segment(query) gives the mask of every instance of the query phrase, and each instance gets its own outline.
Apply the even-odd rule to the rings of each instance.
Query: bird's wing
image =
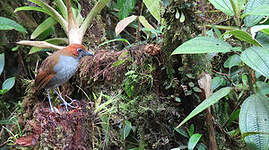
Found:
[[[35,79],[35,85],[37,88],[38,89],[45,88],[49,81],[55,76],[56,72],[54,72],[53,68],[58,62],[59,61],[55,61],[58,56],[58,53],[56,52],[46,58],[42,63],[38,71],[38,73]]]

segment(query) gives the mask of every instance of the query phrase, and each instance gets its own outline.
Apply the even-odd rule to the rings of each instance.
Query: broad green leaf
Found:
[[[117,24],[115,30],[116,36],[120,34],[127,26],[135,20],[138,16],[133,15],[131,16],[130,16],[126,18],[125,18],[119,22]]]
[[[0,56],[0,76],[2,74],[5,64],[5,57],[4,53],[1,53]]]
[[[59,9],[64,19],[67,20],[68,19],[67,14],[67,8],[62,0],[57,0],[55,1],[57,5],[57,6]]]
[[[240,112],[239,117],[239,127],[242,134],[244,134],[248,132],[269,132],[269,98],[265,96],[259,94],[255,94],[250,96],[243,102]],[[268,150],[269,148],[269,136],[265,134],[257,134],[253,135],[250,135],[245,137],[245,141],[249,149],[254,150]]]
[[[14,86],[15,82],[15,77],[11,77],[11,78],[6,79],[2,85],[2,89],[5,89],[9,90]]]
[[[269,84],[265,82],[259,81],[256,82],[257,88],[257,93],[262,94],[260,95],[265,95],[265,96],[269,94]]]
[[[135,6],[136,2],[136,0],[117,0],[117,5],[119,10],[118,15],[120,20],[122,20],[124,18],[128,17],[130,13],[131,13]]]
[[[232,50],[232,46],[226,42],[213,37],[197,37],[195,38],[190,40],[184,43],[177,48],[173,51],[172,55],[179,54],[194,54],[205,53],[209,53],[216,52],[214,53],[220,52],[224,53],[228,52]]]
[[[193,150],[194,149],[196,145],[199,141],[202,136],[202,134],[193,134],[190,138],[188,142],[188,150]]]
[[[161,7],[160,4],[160,0],[143,0],[144,3],[149,11],[156,20],[160,23],[160,19],[161,19],[160,15],[160,11]]]
[[[146,28],[150,29],[155,30],[153,26],[151,26],[144,16],[139,16],[139,20],[142,25]]]
[[[224,34],[230,34],[234,36],[238,39],[246,42],[250,44],[256,45],[257,46],[261,46],[261,45],[257,40],[253,39],[251,35],[247,32],[240,30],[232,30],[234,31],[229,31]]]
[[[241,60],[250,67],[256,71],[260,73],[264,76],[268,78],[269,78],[269,49],[254,46],[247,49],[241,53]]]
[[[250,15],[263,16],[269,16],[269,4],[264,4],[262,5],[261,5],[257,7],[251,11],[246,14]]]
[[[226,80],[222,77],[214,77],[212,80],[212,85],[211,86],[213,92],[215,90],[222,85],[225,81]]]
[[[16,22],[10,19],[4,17],[0,17],[0,30],[13,30],[13,29],[20,32],[24,33],[28,33],[27,32],[24,27],[19,24]]]
[[[230,0],[209,0],[213,6],[217,9],[222,11],[224,13],[230,16],[234,16],[234,12],[232,6],[230,2]]]
[[[23,6],[21,7],[16,8],[14,12],[17,13],[15,12],[22,11],[35,11],[42,12],[48,14],[50,13],[44,9],[40,7],[32,6]]]
[[[39,36],[39,35],[53,26],[57,23],[52,17],[50,17],[48,18],[39,25],[34,31],[31,35],[31,39],[34,39]]]
[[[248,1],[245,7],[244,14],[248,14],[257,8],[266,4],[269,4],[269,1],[267,0],[248,0]],[[250,16],[246,16],[244,19],[244,22],[247,27],[250,27],[256,25],[263,17],[264,16],[249,15]]]
[[[235,54],[231,56],[225,61],[224,66],[225,68],[229,68],[230,69],[235,66],[238,66],[240,64],[241,60],[239,55]]]
[[[39,6],[46,11],[46,13],[56,20],[57,22],[61,24],[61,25],[65,32],[66,31],[67,33],[67,21],[53,8],[46,3],[41,0],[28,0],[34,3]]]
[[[210,97],[205,100],[200,104],[185,118],[176,128],[179,128],[181,126],[186,122],[204,110],[210,106],[216,103],[222,98],[227,95],[231,91],[231,87],[227,87],[223,88],[219,90],[218,91],[213,93]]]

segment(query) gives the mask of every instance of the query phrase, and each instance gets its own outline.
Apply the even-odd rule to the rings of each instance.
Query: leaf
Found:
[[[5,93],[9,90],[6,89],[1,89],[0,91],[0,95],[6,94]]]
[[[228,52],[232,50],[232,46],[226,42],[213,37],[197,37],[195,38],[190,40],[184,43],[177,48],[173,51],[172,55],[179,54],[194,54],[205,53],[209,53],[216,52],[214,53],[220,52],[224,53]]]
[[[230,34],[234,36],[238,39],[246,42],[250,44],[252,44],[258,46],[262,46],[257,40],[253,39],[251,35],[248,33],[244,31],[240,30],[234,30],[232,31],[227,32],[224,34]]]
[[[146,28],[150,29],[155,30],[153,26],[151,26],[144,16],[139,16],[139,20],[142,25]]]
[[[199,141],[202,136],[202,134],[193,134],[190,138],[188,142],[188,150],[193,150],[194,149],[196,145]]]
[[[211,84],[212,91],[213,91],[222,85],[225,81],[226,80],[222,77],[214,77],[212,80],[212,86]]]
[[[34,31],[31,35],[31,39],[34,39],[39,36],[39,35],[53,26],[57,23],[52,17],[50,17],[48,18],[39,25]]]
[[[97,46],[100,47],[104,45],[112,42],[119,41],[127,43],[129,45],[130,45],[129,41],[123,38],[119,38],[117,39],[109,40],[102,43]]]
[[[55,1],[57,5],[57,6],[59,9],[64,19],[67,20],[68,19],[67,14],[67,8],[62,0],[57,0]]]
[[[19,11],[35,11],[42,12],[48,14],[50,13],[44,9],[40,7],[32,6],[21,6],[23,7],[19,7],[15,9],[14,13],[18,12]]]
[[[98,0],[98,1],[95,5],[91,10],[90,12],[85,19],[81,26],[79,30],[81,31],[79,32],[83,35],[82,36],[84,35],[86,31],[89,26],[89,25],[93,19],[97,14],[101,12],[101,10],[112,0]]]
[[[240,112],[239,117],[239,127],[242,134],[244,134],[248,132],[269,132],[269,98],[265,96],[259,94],[255,94],[250,96],[243,102]],[[250,135],[245,137],[245,141],[249,149],[254,150],[254,149],[261,150],[268,150],[269,148],[269,136],[264,134],[257,134],[253,135]]]
[[[115,31],[117,37],[130,23],[131,23],[138,17],[134,15],[133,15],[131,16],[130,16],[126,18],[125,18],[119,22],[118,23],[116,26]]]
[[[254,46],[252,47],[251,47],[242,52],[240,57],[243,62],[256,71],[260,73],[264,76],[268,78],[269,78],[269,49]]]
[[[53,8],[46,3],[41,0],[29,0],[29,1],[34,3],[39,6],[46,11],[46,13],[56,20],[59,24],[60,23],[65,32],[67,32],[67,21]]]
[[[119,15],[119,19],[122,20],[124,18],[128,17],[130,13],[131,13],[135,6],[136,2],[136,0],[117,0],[117,5],[119,10],[118,15]]]
[[[45,41],[51,44],[61,45],[62,44],[66,44],[64,45],[68,44],[68,39],[66,38],[52,38],[45,40]]]
[[[256,35],[256,33],[262,30],[269,29],[269,25],[258,25],[251,27],[250,30],[253,40],[254,39]]]
[[[4,53],[1,53],[0,56],[0,76],[2,74],[5,64],[5,57]]]
[[[234,120],[235,120],[239,117],[240,109],[237,109],[237,110],[233,112],[230,116],[229,120],[227,122],[227,126],[230,126]]]
[[[6,89],[9,90],[14,86],[15,82],[15,77],[11,77],[7,79],[6,79],[2,85],[2,89]]]
[[[149,11],[156,20],[160,23],[160,19],[161,19],[160,15],[160,11],[161,7],[160,4],[160,0],[143,0],[144,3]]]
[[[234,12],[232,6],[230,2],[230,0],[209,0],[213,6],[217,9],[230,16],[234,16]]]
[[[132,130],[132,127],[131,122],[130,122],[126,120],[125,123],[124,129],[122,131],[121,136],[124,141],[128,136],[129,135],[131,130]]]
[[[179,128],[174,128],[175,131],[181,135],[187,138],[189,138],[188,134],[183,130]]]
[[[251,12],[260,6],[262,6],[266,4],[269,4],[267,0],[248,0],[248,1],[245,7],[244,14],[247,14]],[[250,27],[255,25],[264,17],[262,16],[248,15],[250,16],[246,16],[244,20],[244,22],[246,26],[246,27]]]
[[[185,118],[176,128],[178,128],[184,124],[186,122],[204,110],[210,106],[216,103],[222,98],[228,94],[231,90],[231,87],[227,87],[223,88],[219,90],[218,91],[213,93],[210,97],[205,100],[200,104]]]
[[[4,17],[0,17],[0,30],[13,30],[13,29],[20,32],[25,33],[27,33],[26,29],[22,26],[16,22],[10,19]]]
[[[238,66],[240,64],[241,60],[239,55],[235,54],[231,56],[225,61],[224,66],[224,68],[229,68],[230,69],[235,66]]]
[[[269,84],[265,82],[259,81],[256,82],[257,88],[257,93],[262,94],[260,95],[265,95],[265,96],[269,94]]]
[[[35,145],[37,141],[39,136],[35,135],[27,135],[29,136],[21,137],[17,139],[16,140],[15,144],[17,144],[21,146],[34,146]]]
[[[251,11],[246,14],[250,15],[263,16],[269,16],[269,4],[264,4],[262,5],[261,5],[257,7]]]

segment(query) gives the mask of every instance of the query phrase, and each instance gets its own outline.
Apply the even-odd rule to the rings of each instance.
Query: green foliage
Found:
[[[266,0],[248,0],[247,4],[246,5],[244,10],[244,14],[247,14],[251,12],[260,6],[263,6],[264,4],[268,4],[268,1]],[[244,22],[247,27],[250,27],[256,25],[263,17],[264,16],[250,15],[248,17],[247,15],[244,19]],[[263,7],[262,9],[264,9]]]
[[[232,6],[230,2],[230,0],[209,0],[215,8],[220,10],[225,13],[225,14],[230,16],[234,16],[234,12],[232,8]]]
[[[34,31],[31,35],[31,39],[34,39],[39,36],[39,35],[43,33],[50,28],[54,26],[57,22],[51,17],[48,18],[39,25]]]
[[[199,141],[202,136],[202,134],[193,134],[190,138],[188,144],[188,150],[193,150]]]
[[[10,19],[4,17],[0,17],[0,30],[13,30],[13,29],[20,32],[25,33],[27,33],[26,29],[22,26],[16,22]]]
[[[149,11],[158,22],[160,23],[161,18],[160,15],[161,6],[160,5],[160,0],[143,0],[144,3]]]
[[[269,76],[269,50],[265,48],[255,47],[256,46],[248,48],[244,51],[243,52],[240,57],[243,62],[256,71],[257,71],[263,75],[268,78]]]
[[[122,20],[124,18],[128,17],[130,13],[131,13],[135,6],[136,2],[136,0],[117,0],[117,5],[119,10],[118,15],[120,20]]]
[[[242,105],[239,117],[239,126],[242,134],[249,132],[265,132],[269,133],[269,119],[268,121],[269,115],[269,98],[265,96],[258,94],[254,94],[247,98]],[[250,135],[245,137],[245,141],[250,149],[255,150],[268,150],[269,148],[269,136],[265,134],[253,134],[255,135]]]
[[[231,88],[230,87],[226,87],[224,88],[223,88],[214,93],[208,98],[205,100],[200,104],[185,118],[177,127],[178,128],[184,124],[186,122],[204,110],[210,106],[216,103],[222,98],[229,94],[231,90]]]
[[[225,61],[224,66],[225,68],[229,68],[230,69],[235,66],[239,66],[239,65],[241,62],[240,56],[236,54],[235,54],[231,56]]]
[[[15,82],[15,77],[12,77],[7,79],[3,82],[2,87],[2,89],[0,89],[0,95],[2,95],[6,93],[8,91],[14,86]],[[5,63],[5,58],[4,53],[1,53],[0,56],[0,76],[3,71]]]
[[[184,43],[177,48],[173,51],[172,55],[181,54],[194,54],[205,53],[209,53],[216,52],[214,53],[220,52],[224,53],[232,50],[232,46],[226,42],[223,41],[213,37],[196,37]]]
[[[240,30],[232,30],[234,31],[229,31],[224,34],[230,34],[234,36],[238,39],[242,41],[244,41],[250,44],[252,44],[258,46],[262,46],[257,40],[252,38],[252,37],[248,32]]]

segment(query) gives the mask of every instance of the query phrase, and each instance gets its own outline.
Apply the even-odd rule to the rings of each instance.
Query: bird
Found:
[[[88,51],[87,51],[86,47],[81,44],[70,44],[70,45],[64,48],[53,53],[49,56],[42,62],[40,67],[37,72],[38,72],[36,78],[35,76],[34,84],[35,88],[39,91],[43,89],[45,89],[46,90],[51,112],[55,112],[54,111],[51,101],[49,90],[52,89],[54,93],[56,93],[60,100],[62,100],[65,107],[68,112],[68,106],[72,108],[76,108],[71,104],[76,100],[69,99],[72,101],[69,103],[56,91],[56,87],[57,88],[69,80],[75,73],[78,67],[80,59],[85,56],[94,56],[92,52]]]

